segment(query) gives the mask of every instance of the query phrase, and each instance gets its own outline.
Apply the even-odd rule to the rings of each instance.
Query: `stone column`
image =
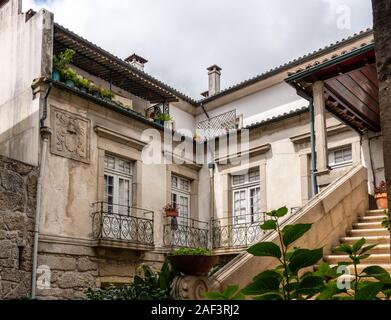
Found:
[[[324,84],[322,81],[318,81],[313,84],[314,114],[315,112],[315,128],[316,142],[317,164],[317,174],[321,175],[329,172],[328,163],[327,133],[326,122],[326,118],[325,111],[326,113],[325,105],[324,88]]]
[[[387,185],[388,193],[389,208],[391,208],[391,18],[391,0],[373,0],[374,30],[375,41],[376,61],[379,83],[380,111],[381,126],[383,139],[383,152],[385,173],[385,177]]]

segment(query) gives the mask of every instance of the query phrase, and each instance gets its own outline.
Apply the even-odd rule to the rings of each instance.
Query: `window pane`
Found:
[[[113,208],[112,204],[114,203],[114,178],[111,176],[105,175],[104,178],[104,198],[105,206],[104,210],[111,213],[112,211],[113,213]]]
[[[239,185],[245,183],[245,175],[234,175],[233,178],[233,185]]]
[[[105,156],[105,161],[104,159],[105,164],[105,168],[107,169],[114,170],[115,168],[115,158],[110,156]]]
[[[178,188],[178,178],[174,176],[172,176],[172,182],[171,180],[172,187],[177,188]]]
[[[259,171],[260,170],[253,170],[249,172],[249,182],[255,182],[260,180]]]
[[[131,174],[131,165],[130,161],[126,161],[119,159],[118,158],[117,165],[117,170],[124,173]]]

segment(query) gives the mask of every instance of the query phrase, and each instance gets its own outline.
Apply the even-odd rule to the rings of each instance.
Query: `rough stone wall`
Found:
[[[49,269],[49,278],[45,279],[51,284],[48,288],[37,290],[37,297],[41,300],[71,300],[84,299],[86,289],[104,287],[111,283],[116,284],[127,284],[131,283],[138,268],[141,264],[146,263],[150,265],[156,269],[160,269],[163,259],[163,254],[144,254],[134,251],[118,249],[113,249],[95,248],[91,246],[78,244],[52,243],[44,241],[40,241],[38,263],[38,269],[43,266]],[[42,275],[38,271],[38,284]]]
[[[13,160],[0,156],[0,299],[17,299],[24,298],[30,295],[31,291],[31,276],[32,254],[36,191],[38,175],[38,168]]]
[[[389,207],[391,207],[391,0],[373,0],[374,27],[375,45],[380,95],[380,114],[383,139],[383,146],[385,174],[388,190]]]

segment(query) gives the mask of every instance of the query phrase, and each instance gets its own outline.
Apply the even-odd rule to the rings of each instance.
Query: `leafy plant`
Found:
[[[244,295],[239,295],[236,286],[230,287],[223,293],[215,292],[206,293],[209,299],[226,300],[234,298],[243,298],[243,296],[251,296],[256,300],[302,300],[306,299],[329,300],[338,300],[347,299],[366,300],[377,299],[381,291],[387,298],[391,298],[391,277],[386,270],[378,266],[371,266],[364,269],[362,273],[358,274],[358,264],[369,256],[368,252],[377,245],[371,245],[365,246],[365,239],[361,239],[352,245],[344,244],[335,249],[335,252],[348,254],[350,261],[333,267],[326,263],[321,263],[314,272],[315,266],[323,257],[323,248],[313,250],[291,247],[293,243],[311,229],[311,224],[301,224],[281,226],[278,219],[288,214],[288,208],[284,207],[266,214],[271,218],[260,226],[262,230],[277,232],[279,245],[272,242],[262,242],[254,245],[247,250],[252,255],[262,257],[271,257],[280,262],[276,268],[264,271],[259,274],[240,292]],[[340,267],[354,265],[353,284],[348,277],[347,282],[354,285],[352,289],[349,285],[341,287],[341,277]]]
[[[379,266],[370,266],[366,268],[360,273],[358,271],[358,265],[364,260],[370,257],[369,251],[376,247],[378,244],[374,244],[365,246],[366,239],[362,238],[352,245],[346,244],[341,245],[334,250],[337,253],[343,253],[347,254],[350,260],[349,262],[343,262],[338,265],[343,266],[347,266],[352,265],[354,270],[353,279],[350,283],[354,286],[351,290],[347,290],[344,299],[367,300],[371,300],[378,299],[379,292],[383,292],[386,297],[390,298],[391,294],[391,276],[385,269]]]
[[[194,256],[196,255],[207,256],[211,256],[212,254],[213,253],[209,250],[205,248],[180,248],[168,254],[171,256],[186,256],[190,255]]]
[[[67,68],[67,66],[71,63],[72,63],[75,52],[74,50],[70,49],[66,49],[53,57],[53,68],[58,70],[61,71],[62,71]]]
[[[76,80],[75,85],[79,88],[83,88],[87,91],[91,90],[90,89],[90,82],[89,80],[84,78],[80,76],[77,76],[77,82]]]
[[[239,286],[235,285],[233,286],[228,286],[224,292],[223,293],[217,292],[208,292],[206,295],[207,298],[211,300],[244,300],[245,298],[244,294],[239,290]]]
[[[75,70],[74,70],[70,68],[65,68],[60,71],[63,79],[66,81],[67,80],[73,81],[76,84],[79,80],[78,81],[78,76]]]
[[[172,121],[172,119],[171,115],[164,113],[160,114],[157,118],[154,119],[162,122],[167,122]]]
[[[114,98],[114,94],[109,90],[105,88],[101,88],[100,90],[100,94],[102,98],[106,99],[111,100]]]
[[[387,229],[390,229],[390,225],[389,214],[388,210],[385,210],[384,212],[385,216],[382,221],[382,226]]]
[[[147,265],[141,265],[141,275],[137,275],[134,277],[134,281],[131,285],[119,287],[112,285],[105,289],[92,290],[91,288],[86,291],[85,295],[87,300],[172,300],[170,292],[172,282],[177,273],[169,267],[168,262],[165,262],[159,272],[153,271],[151,267]]]
[[[381,181],[379,185],[380,186],[375,186],[375,193],[387,193],[387,187],[385,181]]]

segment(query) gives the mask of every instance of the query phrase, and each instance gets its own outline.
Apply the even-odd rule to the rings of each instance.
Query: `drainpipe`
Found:
[[[209,228],[210,238],[210,242],[213,249],[213,235],[214,213],[214,178],[216,165],[214,161],[211,161],[211,163],[208,163],[208,167],[210,175],[210,203],[209,205],[211,218],[210,216],[210,224]],[[210,117],[205,108],[202,102],[200,105],[202,109],[208,120],[210,119]],[[211,156],[214,157],[214,153],[207,141],[206,142],[210,152]]]
[[[311,183],[312,195],[314,196],[318,194],[319,190],[317,182],[317,174],[316,176],[317,171],[316,150],[315,127],[315,116],[314,111],[313,98],[310,96],[302,89],[299,86],[292,84],[296,89],[297,94],[301,97],[309,102],[310,122],[310,134],[311,156]]]
[[[36,201],[35,225],[34,230],[33,258],[32,273],[31,299],[36,299],[37,272],[38,246],[40,223],[41,206],[42,184],[44,175],[46,160],[46,155],[48,146],[48,142],[51,134],[50,128],[44,126],[44,123],[47,117],[47,108],[48,110],[47,100],[52,88],[52,84],[50,82],[49,88],[44,98],[44,106],[42,116],[40,120],[40,134],[42,141],[41,152],[40,167],[38,180],[37,184]]]

